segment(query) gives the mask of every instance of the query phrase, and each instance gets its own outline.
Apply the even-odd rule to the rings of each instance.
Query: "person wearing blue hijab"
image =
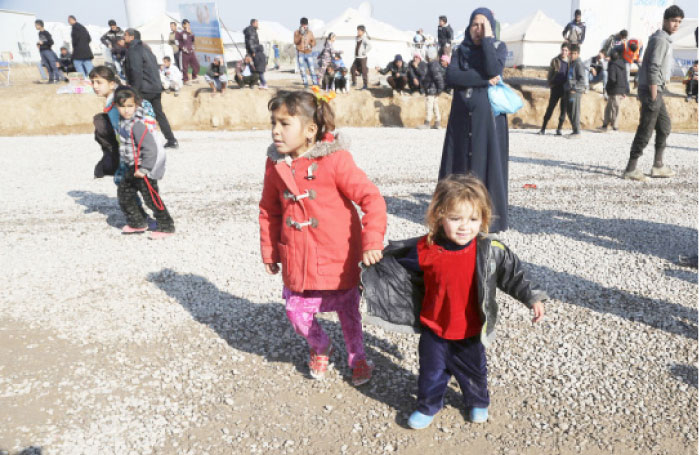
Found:
[[[486,8],[477,8],[472,12],[463,42],[455,49],[446,73],[446,85],[454,90],[452,105],[446,132],[439,174],[439,180],[451,174],[472,174],[481,179],[487,188],[492,200],[494,217],[489,232],[500,232],[508,229],[508,164],[509,146],[507,118],[505,114],[494,116],[488,97],[488,87],[497,83],[501,79],[507,53],[506,44],[495,39],[496,22],[492,12]]]

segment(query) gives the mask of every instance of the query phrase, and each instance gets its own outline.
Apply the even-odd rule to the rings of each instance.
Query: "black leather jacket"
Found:
[[[379,263],[369,267],[364,267],[361,276],[363,295],[369,316],[363,319],[389,329],[404,332],[420,332],[419,316],[424,294],[424,286],[422,273],[411,272],[398,263],[397,258],[403,257],[415,247],[420,237],[399,241],[390,241],[383,253],[384,257]],[[480,337],[483,344],[488,347],[495,335],[495,328],[498,321],[498,305],[495,298],[497,288],[523,303],[530,309],[534,303],[548,298],[546,293],[530,282],[517,256],[504,245],[498,241],[486,236],[478,236],[477,241],[477,286],[479,310],[483,324]]]

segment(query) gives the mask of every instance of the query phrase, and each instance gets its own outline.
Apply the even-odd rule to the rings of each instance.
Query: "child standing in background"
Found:
[[[366,358],[363,342],[361,318],[359,310],[359,260],[368,266],[381,260],[387,219],[385,203],[377,188],[357,166],[338,134],[334,135],[334,114],[324,95],[299,91],[295,92],[281,91],[268,103],[271,114],[273,143],[268,150],[259,219],[262,258],[268,274],[278,274],[281,266],[287,315],[296,332],[307,340],[310,348],[309,368],[312,378],[322,379],[326,373],[333,348],[330,339],[315,319],[316,312],[337,312],[345,340],[349,367],[353,369],[352,382],[356,387],[371,380],[373,366]],[[364,215],[361,220],[352,202],[359,206]]]

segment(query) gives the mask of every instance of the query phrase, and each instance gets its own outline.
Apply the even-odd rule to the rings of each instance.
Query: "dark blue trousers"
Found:
[[[434,415],[443,408],[443,400],[449,380],[453,374],[459,384],[462,391],[466,407],[488,407],[490,402],[487,384],[487,373],[485,349],[478,335],[464,340],[446,340],[439,337],[429,329],[424,326],[419,343],[419,358],[418,405],[417,410],[426,415]]]

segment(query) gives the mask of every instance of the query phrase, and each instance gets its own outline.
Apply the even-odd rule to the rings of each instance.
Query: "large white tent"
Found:
[[[10,52],[14,62],[35,62],[40,60],[39,53],[35,43],[38,41],[38,34],[34,25],[36,18],[34,13],[20,12],[0,9],[0,52]]]
[[[507,67],[518,66],[541,67],[548,66],[552,58],[558,54],[563,40],[561,33],[563,27],[539,10],[537,12],[514,24],[502,29],[500,39],[507,45],[508,51],[506,62]]]
[[[684,76],[689,68],[693,63],[693,61],[698,59],[698,49],[696,45],[694,30],[698,27],[698,18],[693,19],[684,19],[679,30],[672,36],[673,44],[673,57],[674,59],[672,72],[672,76]]]
[[[178,14],[165,12],[153,17],[147,22],[135,28],[141,33],[141,41],[145,44],[149,46],[159,62],[161,62],[164,56],[173,57],[173,53],[170,45],[168,44],[170,31],[170,23],[175,22],[180,26],[180,19]]]
[[[349,66],[352,62],[356,43],[357,25],[364,25],[370,38],[371,49],[368,55],[368,67],[384,66],[392,60],[396,54],[401,54],[405,59],[409,59],[412,49],[412,41],[414,33],[406,31],[401,31],[391,25],[371,17],[371,8],[364,3],[360,9],[347,8],[341,15],[325,24],[322,28],[312,29],[317,41],[314,51],[319,53],[323,48],[326,36],[331,32],[336,33],[336,40],[334,44],[334,49],[343,51],[344,62]]]

